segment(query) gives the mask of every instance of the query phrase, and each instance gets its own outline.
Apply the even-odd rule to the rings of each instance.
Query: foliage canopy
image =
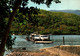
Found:
[[[74,14],[59,12],[53,12],[42,10],[40,10],[38,15],[32,15],[31,18],[32,16],[31,20],[27,18],[29,17],[22,15],[21,19],[22,18],[26,17],[25,18],[29,20],[25,20],[24,18],[23,22],[17,22],[16,20],[20,19],[19,18],[15,18],[15,19],[12,25],[11,31],[16,33],[17,35],[20,31],[22,34],[30,33],[29,34],[32,32],[39,32],[41,34],[58,34],[56,35],[61,34],[80,34],[79,32],[80,30],[79,31],[80,27],[80,16]],[[19,15],[18,13],[17,15]],[[18,26],[18,30],[17,28]]]

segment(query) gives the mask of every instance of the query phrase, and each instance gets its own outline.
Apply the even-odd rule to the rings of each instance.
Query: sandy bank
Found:
[[[79,48],[80,50],[80,46],[70,46],[66,45],[64,46],[57,46],[48,48],[40,49],[40,52],[18,52],[20,51],[16,52],[15,51],[11,53],[8,55],[6,56],[80,56],[79,52],[80,52]]]

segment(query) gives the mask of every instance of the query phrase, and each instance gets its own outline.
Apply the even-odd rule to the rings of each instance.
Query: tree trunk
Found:
[[[7,41],[9,33],[11,26],[13,20],[17,10],[20,5],[22,1],[23,0],[18,0],[20,1],[17,0],[17,1],[14,8],[13,11],[10,16],[7,27],[4,33],[4,35],[1,41],[0,50],[0,56],[3,56],[4,54],[6,41]]]

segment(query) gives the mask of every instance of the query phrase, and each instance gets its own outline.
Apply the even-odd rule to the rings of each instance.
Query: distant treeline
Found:
[[[30,34],[32,32],[37,32],[41,34],[55,34],[59,35],[62,34],[60,35],[65,34],[65,35],[68,34],[72,34],[70,35],[75,34],[80,34],[80,16],[78,15],[73,14],[69,13],[59,12],[53,12],[42,10],[40,10],[38,15],[34,15],[33,13],[29,19],[27,14],[26,12],[26,16],[20,13],[19,14],[17,10],[18,15],[16,15],[16,16],[13,23],[11,28],[11,32],[18,34],[20,31],[22,35],[23,34],[27,34],[25,33]]]

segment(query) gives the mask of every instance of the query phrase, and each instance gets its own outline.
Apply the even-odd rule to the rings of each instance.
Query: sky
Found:
[[[59,0],[62,2],[60,3],[55,4],[57,3],[53,2],[52,3],[50,6],[50,8],[48,8],[45,4],[41,4],[39,5],[32,2],[29,2],[28,6],[31,7],[31,6],[35,7],[46,10],[80,10],[80,0]]]

